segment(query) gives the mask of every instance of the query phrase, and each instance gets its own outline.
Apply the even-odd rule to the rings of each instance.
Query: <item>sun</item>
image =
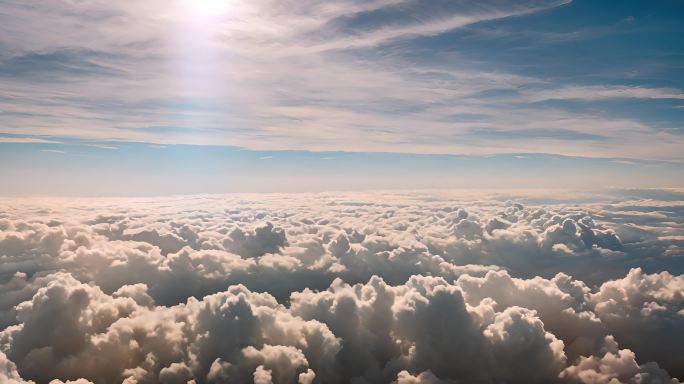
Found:
[[[226,13],[230,10],[231,6],[231,0],[185,0],[184,2],[189,9],[195,16],[204,17],[213,17],[220,16]]]

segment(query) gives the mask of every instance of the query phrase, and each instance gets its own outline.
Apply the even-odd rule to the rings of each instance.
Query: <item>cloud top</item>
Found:
[[[681,201],[618,198],[596,203],[556,203],[544,205],[500,200],[497,196],[462,197],[413,194],[323,194],[319,195],[237,195],[176,198],[72,201],[12,200],[0,218],[0,254],[3,259],[0,289],[0,378],[10,383],[50,382],[201,383],[241,382],[278,383],[448,383],[452,382],[571,383],[677,383],[684,361],[684,278],[682,274]]]

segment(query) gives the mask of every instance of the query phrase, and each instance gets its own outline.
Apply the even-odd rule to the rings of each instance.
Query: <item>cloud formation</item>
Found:
[[[94,140],[114,140],[185,144],[221,144],[257,149],[341,150],[375,152],[489,154],[519,152],[682,161],[680,119],[673,108],[684,96],[677,78],[680,47],[667,45],[668,37],[682,33],[660,18],[673,13],[658,2],[644,2],[638,7],[646,17],[637,17],[638,23],[605,24],[628,17],[620,7],[601,7],[584,10],[599,20],[586,20],[582,3],[563,0],[487,1],[350,0],[314,1],[231,0],[227,6],[187,0],[93,1],[4,1],[0,15],[0,77],[3,94],[0,121],[6,134],[58,136]],[[654,64],[642,62],[644,49],[657,50],[659,72],[643,73]],[[600,64],[579,60],[587,50],[601,54]],[[638,100],[643,113],[627,113],[629,100]],[[507,137],[505,143],[492,137],[491,132]],[[590,43],[596,39],[611,49]],[[29,27],[39,22],[41,31]]]
[[[10,383],[253,383],[453,383],[457,382],[562,383],[678,383],[684,375],[684,276],[682,272],[682,201],[616,197],[590,202],[572,198],[544,203],[537,197],[467,196],[419,193],[387,194],[251,195],[204,196],[177,198],[69,201],[5,200],[0,215],[0,380]]]

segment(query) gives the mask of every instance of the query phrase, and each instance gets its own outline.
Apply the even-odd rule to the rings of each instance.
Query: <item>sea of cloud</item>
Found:
[[[599,195],[561,193],[497,194],[472,192],[457,192],[235,195],[121,199],[0,199],[0,383],[30,383],[394,383],[679,383],[684,377],[684,194],[674,191],[625,191]]]

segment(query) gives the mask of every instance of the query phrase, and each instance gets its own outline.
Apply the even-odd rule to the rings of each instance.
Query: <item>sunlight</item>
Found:
[[[183,2],[193,15],[197,17],[208,18],[220,16],[225,14],[231,10],[231,0],[186,0]]]

